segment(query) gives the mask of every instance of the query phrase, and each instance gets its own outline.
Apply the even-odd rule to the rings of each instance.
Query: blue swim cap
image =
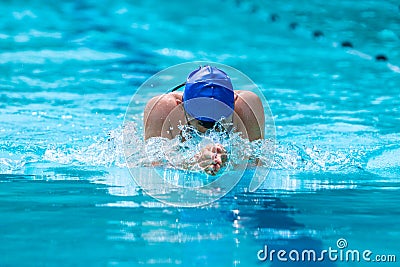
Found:
[[[234,93],[231,81],[228,75],[218,68],[209,66],[203,66],[189,74],[187,79],[183,96],[183,102],[186,112],[193,117],[201,121],[214,122],[219,120],[223,117],[228,117],[234,112]]]

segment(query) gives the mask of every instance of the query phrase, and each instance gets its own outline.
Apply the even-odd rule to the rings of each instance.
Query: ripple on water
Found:
[[[400,170],[400,149],[398,148],[396,149],[388,150],[384,151],[379,155],[374,157],[369,160],[366,166],[366,169],[371,172],[377,174],[381,176],[393,178],[399,178]]]

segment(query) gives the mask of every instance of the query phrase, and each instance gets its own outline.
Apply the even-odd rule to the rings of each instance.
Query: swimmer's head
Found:
[[[185,89],[183,95],[183,103],[185,111],[193,118],[207,125],[212,125],[223,118],[228,118],[234,112],[234,93],[231,81],[228,75],[218,68],[209,66],[203,66],[189,74],[185,85]]]

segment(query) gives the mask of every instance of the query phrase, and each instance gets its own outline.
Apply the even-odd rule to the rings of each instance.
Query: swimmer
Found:
[[[154,97],[147,103],[144,112],[144,138],[146,140],[152,137],[163,137],[171,139],[182,134],[178,126],[183,125],[187,125],[193,127],[203,134],[209,129],[213,129],[218,121],[227,130],[232,130],[241,133],[242,138],[246,138],[251,141],[264,138],[264,130],[265,126],[264,109],[260,98],[254,93],[250,91],[238,90],[234,90],[229,76],[223,71],[215,67],[209,66],[202,66],[190,73],[185,83],[182,84],[173,89],[168,93]],[[227,160],[226,151],[221,144],[212,144],[204,147],[195,157],[195,159],[201,168],[209,175],[216,175],[220,169],[224,166]],[[175,91],[184,86],[184,93]]]

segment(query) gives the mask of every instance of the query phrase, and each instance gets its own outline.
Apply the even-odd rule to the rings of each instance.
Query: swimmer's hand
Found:
[[[225,164],[227,160],[227,153],[223,146],[219,144],[211,144],[206,146],[199,152],[199,153],[195,155],[195,158],[198,164],[207,174],[215,176]]]

